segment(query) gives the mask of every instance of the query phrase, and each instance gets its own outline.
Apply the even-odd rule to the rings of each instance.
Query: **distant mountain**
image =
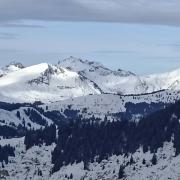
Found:
[[[120,69],[116,71],[110,69],[97,62],[93,62],[72,57],[60,61],[59,61],[57,65],[53,65],[46,63],[39,64],[28,67],[24,67],[21,63],[17,63],[15,62],[11,63],[4,68],[0,68],[0,95],[1,99],[5,101],[16,102],[35,102],[33,101],[52,102],[67,99],[75,97],[85,96],[91,94],[101,94],[105,93],[126,95],[133,94],[138,94],[151,93],[155,91],[165,90],[165,89],[169,90],[176,91],[180,90],[180,69],[167,73],[144,76],[139,76],[131,72],[122,70]]]
[[[72,57],[66,59],[58,62],[59,66],[67,68],[77,72],[83,75],[89,79],[95,82],[103,91],[104,92],[108,93],[129,94],[135,94],[150,93],[156,91],[167,89],[174,90],[180,90],[180,69],[175,70],[171,72],[146,76],[139,76],[133,73],[128,71],[124,71],[120,69],[116,71],[111,70],[103,66],[102,64]]]
[[[91,80],[97,84],[102,90],[103,92],[108,93],[130,94],[136,94],[145,93],[146,91],[146,87],[144,83],[138,76],[133,73],[128,71],[124,71],[120,69],[116,71],[111,70],[103,66],[102,64],[72,57],[71,57],[59,62],[58,65],[61,67],[67,68],[73,71],[75,71]]]
[[[2,76],[12,72],[17,71],[26,67],[21,64],[21,63],[13,61],[14,62],[9,63],[6,67],[0,69],[0,76]]]
[[[141,78],[145,83],[147,87],[147,91],[150,92],[151,92],[163,89],[178,90],[180,90],[180,69],[176,69],[176,70],[170,72],[158,74],[155,74],[147,76],[141,77]]]
[[[0,78],[0,92],[1,96],[10,98],[10,101],[29,102],[40,101],[47,102],[60,100],[65,99],[72,97],[84,96],[90,94],[101,94],[100,90],[97,85],[81,75],[75,72],[70,71],[64,68],[57,67],[46,63],[40,64],[21,69],[16,69],[15,71],[9,72],[5,75]]]

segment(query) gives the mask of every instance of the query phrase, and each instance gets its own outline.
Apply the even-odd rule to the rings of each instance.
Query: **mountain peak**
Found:
[[[112,70],[106,67],[100,63],[86,60],[81,60],[83,59],[72,57],[72,56],[68,58],[61,61],[59,61],[58,65],[59,67],[63,67],[72,70],[70,71],[74,71],[90,80],[99,86],[103,92],[112,93],[114,93],[121,92],[122,94],[134,92],[134,91],[131,87],[135,84],[142,84],[138,77],[134,74],[128,71],[119,70],[119,71]],[[128,91],[124,89],[127,85],[128,83]]]
[[[108,68],[104,67],[104,65],[100,64],[102,63],[86,60],[84,60],[80,58],[75,58],[77,57],[70,56],[70,57],[58,62],[58,65],[69,69],[71,70],[78,71],[90,70],[93,68],[94,69],[100,69],[100,68],[104,69],[109,70]]]
[[[126,71],[119,69],[116,71],[110,69],[106,67],[102,64],[101,63],[87,60],[84,60],[80,58],[75,58],[77,57],[70,56],[70,57],[58,62],[58,65],[62,67],[66,68],[70,70],[82,73],[88,72],[91,73],[97,73],[105,76],[110,74],[114,74],[116,76],[135,76],[135,74],[129,71]]]
[[[101,93],[100,89],[96,85],[96,84],[92,82],[88,79],[84,78],[76,72],[70,71],[68,69],[59,67],[57,66],[46,63],[40,63],[42,64],[33,65],[7,74],[1,77],[0,82],[0,94],[4,97],[8,97],[14,101],[23,102],[33,102],[37,100],[44,102],[51,102],[64,99],[67,99],[71,97],[76,97],[83,96],[91,94],[99,94]]]
[[[8,74],[9,73],[20,70],[20,69],[24,69],[25,67],[19,62],[12,61],[12,62],[9,63],[9,64],[4,67],[0,69],[0,77],[1,77]]]
[[[26,67],[22,64],[22,63],[14,61],[10,62],[6,67],[6,69],[22,69]]]

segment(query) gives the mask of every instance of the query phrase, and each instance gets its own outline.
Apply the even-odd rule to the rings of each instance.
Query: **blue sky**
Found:
[[[25,10],[21,14],[18,10],[19,6],[15,7],[16,11],[10,12],[10,0],[1,0],[0,5],[0,66],[4,66],[11,61],[19,61],[27,65],[43,62],[56,63],[60,60],[69,56],[74,56],[94,61],[98,61],[111,68],[115,69],[119,68],[132,71],[139,74],[146,74],[169,71],[176,68],[180,68],[180,26],[178,23],[180,2],[173,0],[171,4],[166,0],[152,0],[153,3],[148,6],[149,15],[144,10],[140,13],[134,12],[134,8],[139,7],[139,8],[146,7],[148,0],[137,0],[133,1],[129,0],[129,4],[122,5],[116,0],[112,0],[113,4],[106,4],[111,1],[103,0],[103,8],[99,9],[95,9],[93,5],[99,5],[93,0],[91,4],[87,1],[76,0],[71,2],[78,2],[71,8],[70,3],[67,5],[64,0],[64,8],[61,15],[55,11],[55,6],[50,9],[46,8],[47,11],[53,10],[56,12],[53,17],[47,16],[46,11],[42,9],[37,9],[37,12],[41,10],[43,15],[37,13],[30,6],[26,15],[26,5],[20,0],[16,0]],[[115,5],[119,7],[124,14],[116,14],[105,17],[106,16],[99,16],[106,12],[107,5],[111,5],[110,10],[116,10]],[[129,12],[133,12],[136,16],[129,16],[123,7],[127,7],[130,3]],[[84,11],[77,15],[79,4],[84,7]],[[158,6],[164,9],[160,12],[153,10]],[[45,0],[48,6],[53,1]],[[101,14],[97,14],[96,10],[101,10]],[[28,0],[29,4],[33,3],[34,0]],[[85,12],[86,4],[89,11]],[[89,13],[93,11],[93,15]],[[5,10],[3,12],[3,5]],[[151,11],[151,17],[149,16]],[[40,0],[39,2],[44,2]],[[67,12],[69,13],[67,17]]]

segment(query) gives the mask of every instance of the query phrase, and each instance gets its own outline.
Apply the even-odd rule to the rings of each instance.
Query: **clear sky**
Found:
[[[63,19],[48,17],[38,15],[34,17],[32,12],[25,17],[22,18],[18,13],[18,7],[14,13],[15,14],[4,14],[0,11],[0,66],[4,66],[11,61],[19,61],[27,65],[43,62],[56,63],[60,60],[69,56],[73,56],[95,61],[101,62],[105,65],[114,69],[119,68],[132,71],[139,74],[146,74],[169,71],[176,68],[180,68],[180,25],[174,19],[179,16],[170,13],[166,21],[161,17],[149,17],[142,19],[143,16],[137,15],[137,18],[126,16],[125,19],[121,19],[122,15],[117,17],[113,16],[109,20],[107,16],[105,19],[96,15],[98,20],[89,19],[92,15],[87,16],[85,19],[81,19],[84,12],[78,16],[80,19],[73,20],[74,14],[67,20],[62,18],[63,14],[59,17]],[[0,10],[2,6],[9,8],[8,3],[6,5],[4,0],[4,4],[0,4]],[[180,7],[178,1],[172,0],[174,4]],[[9,19],[1,19],[3,16],[9,17]],[[105,2],[104,7],[106,7],[107,0],[101,0]],[[147,0],[136,0],[138,2],[145,1]],[[17,19],[11,19],[16,16],[17,14]],[[158,0],[157,2],[159,3],[164,1]],[[21,0],[15,0],[20,3]],[[133,1],[128,0],[130,4]],[[179,8],[177,11],[180,15]],[[113,0],[116,4],[117,0]],[[167,4],[164,5],[164,9],[167,5]],[[29,2],[34,0],[28,0]],[[176,12],[176,9],[172,12]],[[112,4],[112,9],[114,8]]]

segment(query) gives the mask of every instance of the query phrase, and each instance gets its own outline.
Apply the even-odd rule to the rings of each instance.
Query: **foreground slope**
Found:
[[[66,163],[63,164],[59,171],[52,173],[53,166],[52,161],[54,148],[61,142],[54,143],[46,146],[45,143],[35,145],[28,149],[24,143],[24,137],[20,138],[5,139],[1,138],[0,143],[1,146],[11,144],[11,146],[15,147],[15,157],[9,157],[9,163],[3,165],[4,167],[0,169],[0,174],[7,180],[29,179],[48,180],[57,180],[61,179],[63,180],[72,179],[77,180],[81,179],[88,180],[92,179],[94,180],[98,179],[111,180],[123,179],[132,180],[163,180],[168,179],[175,180],[179,179],[179,175],[180,165],[179,167],[180,155],[179,135],[180,129],[179,120],[180,116],[179,109],[179,102],[164,110],[154,113],[141,121],[139,127],[135,133],[139,133],[139,135],[129,133],[128,129],[124,130],[121,128],[117,133],[117,135],[122,133],[125,138],[127,134],[130,138],[137,137],[141,143],[145,137],[145,143],[150,146],[145,151],[143,144],[133,152],[128,148],[120,154],[112,153],[114,154],[109,153],[103,160],[99,162],[95,160],[93,162],[89,162],[85,165],[84,161],[80,162]],[[76,134],[77,127],[71,124],[70,129],[74,129],[76,131],[66,131],[68,140],[66,148],[64,150],[65,154],[69,150],[69,158],[63,160],[66,161],[71,161],[71,158],[78,158],[75,156],[71,156],[77,148],[83,155],[87,149],[82,147],[86,146],[88,141],[83,141],[83,137],[82,134],[90,138],[89,135],[84,132]],[[106,132],[105,136],[95,136],[96,141],[90,143],[94,143],[105,140],[112,134],[112,131],[107,131],[104,128],[100,130]],[[76,141],[77,138],[80,145],[72,150],[68,143],[73,143],[72,139]],[[111,139],[111,142],[105,141],[105,145],[118,140],[118,138]],[[62,133],[62,138],[59,136],[62,140],[66,135]],[[107,151],[112,150],[105,146]],[[123,167],[123,172],[120,171],[120,167]],[[79,130],[83,130],[83,126],[81,126]],[[118,128],[111,126],[114,130]],[[142,131],[138,131],[141,126]],[[132,143],[136,143],[138,141],[132,141]],[[64,155],[62,150],[62,155],[58,154],[58,156]],[[129,126],[129,128],[133,128],[133,126]],[[120,146],[122,142],[120,138]],[[76,137],[73,137],[75,132]],[[155,155],[155,160],[152,159]],[[68,135],[72,133],[72,135]],[[95,132],[98,133],[102,132]]]
[[[9,176],[3,176],[8,180],[28,179],[41,180],[68,180],[72,173],[74,180],[78,180],[82,179],[87,180],[93,179],[94,180],[102,179],[107,180],[118,180],[119,167],[124,163],[128,163],[130,159],[131,155],[124,157],[124,155],[116,156],[112,156],[107,160],[105,160],[100,163],[90,163],[89,170],[84,170],[84,163],[74,164],[62,167],[61,170],[51,175],[51,170],[53,166],[51,163],[51,153],[55,146],[54,144],[50,146],[40,146],[42,147],[35,146],[30,149],[26,152],[25,146],[23,142],[25,138],[16,138],[9,140],[1,140],[0,145],[10,144],[16,148],[15,157],[10,158],[11,163],[7,164],[4,169],[1,169],[0,172],[3,170],[9,174]],[[164,179],[176,180],[179,178],[180,164],[179,165],[180,156],[174,156],[175,150],[172,143],[165,143],[163,148],[159,148],[157,155],[158,162],[157,165],[152,165],[151,161],[153,154],[149,152],[145,153],[142,152],[142,149],[140,149],[132,155],[134,159],[135,163],[132,165],[128,165],[125,169],[126,180],[166,180]],[[38,175],[38,170],[41,170],[42,176]],[[144,158],[146,160],[146,164],[142,164]]]

